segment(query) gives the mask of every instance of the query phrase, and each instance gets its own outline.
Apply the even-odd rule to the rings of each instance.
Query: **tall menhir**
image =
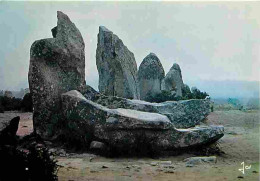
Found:
[[[68,16],[58,10],[57,15],[58,21],[57,26],[52,29],[53,38],[42,39],[34,42],[31,47],[30,54],[30,64],[28,77],[29,81],[29,87],[32,94],[33,104],[34,109],[33,116],[33,125],[36,132],[44,137],[54,136],[58,132],[58,128],[57,124],[61,119],[59,111],[60,109],[60,96],[61,94],[71,90],[77,90],[82,92],[85,86],[85,55],[84,50],[85,46],[81,34],[75,25],[70,20]]]

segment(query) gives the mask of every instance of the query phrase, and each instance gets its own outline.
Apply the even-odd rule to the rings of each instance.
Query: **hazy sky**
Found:
[[[102,24],[119,36],[130,51],[134,53],[138,67],[144,57],[151,52],[155,53],[161,61],[166,73],[174,63],[178,63],[182,70],[182,75],[185,83],[192,85],[204,80],[228,80],[259,81],[260,53],[260,2],[231,2],[207,3],[195,2],[191,3],[169,2],[51,2],[8,2],[0,1],[0,89],[8,89],[15,90],[24,87],[28,87],[29,50],[32,43],[36,40],[52,37],[51,30],[57,23],[57,10],[63,11],[79,29],[85,41],[86,69],[86,82],[97,90],[98,82],[98,75],[95,56],[96,52],[98,28]]]

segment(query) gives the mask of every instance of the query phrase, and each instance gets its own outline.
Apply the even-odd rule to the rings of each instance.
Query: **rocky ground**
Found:
[[[225,136],[218,142],[220,149],[226,153],[216,157],[217,162],[201,163],[188,164],[183,160],[196,155],[188,154],[184,154],[176,156],[153,158],[107,158],[88,153],[80,154],[67,153],[62,149],[51,149],[58,153],[57,157],[59,168],[58,174],[59,180],[126,180],[198,180],[202,181],[211,180],[219,181],[226,180],[259,180],[259,121],[260,111],[247,111],[232,110],[228,111],[215,111],[208,116],[207,124],[225,125]],[[20,116],[21,118],[17,135],[23,135],[29,134],[33,130],[32,123],[32,113],[5,112],[7,113],[0,113],[0,118]],[[245,170],[245,174],[242,174],[238,169],[242,168],[242,161],[247,166],[251,165],[250,169]]]

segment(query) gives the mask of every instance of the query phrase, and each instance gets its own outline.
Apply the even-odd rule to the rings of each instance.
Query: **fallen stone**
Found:
[[[133,129],[169,129],[172,125],[169,120],[166,116],[155,113],[148,113],[134,110],[118,108],[119,109],[110,109],[98,104],[86,99],[82,94],[75,90],[62,94],[62,110],[64,115],[66,115],[67,119],[70,120],[80,121],[84,121],[84,124],[89,125],[89,127],[94,126],[98,124],[105,124],[107,129],[111,130],[124,129],[132,130]],[[87,120],[91,117],[96,120]],[[85,129],[80,127],[76,127],[79,129]]]
[[[160,164],[164,166],[167,166],[172,165],[172,162],[170,161],[160,161]]]
[[[169,101],[161,103],[151,103],[139,100],[131,100],[118,97],[106,96],[100,94],[96,94],[96,96],[92,96],[92,101],[112,109],[120,108],[129,109],[147,112],[158,113],[167,116],[170,120],[173,125],[177,128],[186,128],[193,127],[199,124],[203,120],[207,117],[210,112],[210,101],[201,99],[195,99],[179,101]]]
[[[90,144],[90,150],[96,153],[96,154],[100,154],[103,155],[107,154],[108,149],[106,145],[104,143],[96,141],[92,141]]]
[[[224,135],[224,130],[223,126],[198,127],[187,129],[176,129],[167,117],[161,114],[145,112],[119,108],[120,109],[110,109],[88,100],[81,94],[77,91],[73,90],[62,95],[62,110],[64,117],[66,114],[66,121],[68,125],[69,131],[84,135],[85,140],[78,138],[82,141],[91,141],[95,139],[99,140],[111,146],[120,150],[128,150],[137,147],[148,145],[157,150],[169,150],[210,143],[216,141]],[[88,137],[91,140],[87,140]]]
[[[94,150],[98,149],[101,150],[105,148],[105,144],[101,142],[96,141],[92,141],[90,145],[90,150]]]
[[[67,155],[65,150],[63,149],[62,149],[58,150],[59,157],[60,156],[65,157]]]
[[[124,98],[139,99],[140,95],[138,86],[137,73],[137,65],[135,60],[134,55],[123,43],[121,39],[119,39],[117,35],[113,34],[114,33],[103,26],[99,27],[98,41],[96,53],[96,61],[97,67],[99,74],[99,91],[105,95],[124,97]]]
[[[186,167],[193,167],[195,165],[191,164],[186,164]]]
[[[58,20],[57,25],[52,31],[54,38],[49,38],[35,41],[31,46],[30,55],[30,59],[29,76],[28,74],[30,92],[32,93],[34,111],[33,118],[33,124],[35,131],[44,138],[53,136],[58,133],[57,126],[60,116],[59,112],[60,108],[60,96],[61,94],[71,90],[76,90],[83,92],[85,85],[85,53],[84,49],[85,47],[83,39],[75,24],[70,21],[69,17],[58,10],[57,15]]]
[[[182,96],[182,89],[184,86],[184,84],[182,78],[181,70],[179,65],[175,63],[171,68],[167,74],[166,75],[162,82],[162,90],[171,91],[176,92],[176,96]]]
[[[191,157],[184,160],[186,162],[186,166],[188,167],[192,167],[192,166],[204,163],[216,163],[217,159],[216,156],[212,156],[208,157]]]
[[[154,53],[151,53],[145,57],[139,67],[138,74],[138,78],[140,93],[140,99],[145,100],[147,100],[147,98],[161,92],[161,87],[162,79],[163,79],[165,75],[163,67],[159,59]]]
[[[153,166],[157,166],[158,164],[158,162],[151,162],[150,165]]]

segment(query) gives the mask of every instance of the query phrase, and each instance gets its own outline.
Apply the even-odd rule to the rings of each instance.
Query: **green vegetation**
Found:
[[[30,93],[26,93],[28,94],[24,94],[26,95],[24,96],[22,101],[21,102],[21,107],[22,111],[27,112],[32,112],[33,110],[32,95]]]
[[[204,99],[209,95],[205,92],[201,92],[198,88],[194,87],[190,90],[189,86],[188,85],[184,85],[182,92],[183,96],[182,97],[178,96],[176,96],[176,94],[174,90],[172,91],[166,91],[164,90],[159,93],[158,93],[154,95],[149,94],[146,99],[146,101],[150,102],[154,102],[158,103],[168,101],[177,101],[181,100],[198,99]]]
[[[176,101],[181,100],[181,97],[178,97],[170,91],[166,91],[165,90],[161,91],[161,93],[158,93],[154,95],[149,94],[146,99],[146,101],[151,102],[156,102],[158,103],[168,101]]]
[[[18,180],[28,180],[36,181],[34,180],[54,181],[58,180],[57,177],[58,166],[54,157],[49,151],[42,140],[39,135],[32,134],[19,139],[18,145],[14,144],[8,143],[8,145],[0,145],[0,158],[1,162],[0,163],[1,169],[0,180]]]
[[[1,96],[3,97],[0,97],[0,103],[2,106],[4,110],[4,111],[8,111],[19,110],[21,109],[21,103],[22,99],[16,98],[12,97],[14,98],[7,97],[5,96]]]
[[[13,97],[1,96],[0,97],[0,112],[9,111],[14,111],[16,110],[21,111],[19,110],[26,112],[32,112],[33,108],[32,103],[32,97],[30,93],[27,93],[24,97],[23,99]]]

